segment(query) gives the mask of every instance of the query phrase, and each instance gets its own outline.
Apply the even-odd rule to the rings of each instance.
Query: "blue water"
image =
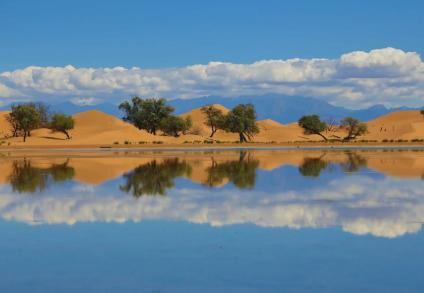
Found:
[[[137,198],[119,188],[126,180],[120,176],[95,185],[70,177],[63,181],[48,180],[47,186],[35,192],[13,192],[13,183],[5,182],[0,188],[0,292],[423,292],[424,235],[421,228],[424,217],[424,183],[419,175],[404,177],[389,175],[364,165],[354,172],[346,172],[336,162],[331,162],[316,176],[304,176],[298,171],[300,167],[286,164],[270,170],[256,167],[253,187],[239,187],[231,182],[215,187],[204,186],[187,175],[173,177],[173,186],[167,188],[165,195],[144,194]]]

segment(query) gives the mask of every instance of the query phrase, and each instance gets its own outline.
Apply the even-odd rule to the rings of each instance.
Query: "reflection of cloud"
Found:
[[[96,99],[107,97],[114,100],[130,95],[177,97],[185,98],[212,95],[237,96],[270,93],[279,93],[287,95],[305,95],[320,98],[339,105],[359,107],[381,103],[387,105],[396,105],[400,103],[417,106],[422,104],[424,72],[424,63],[416,52],[407,52],[393,48],[384,48],[365,52],[360,51],[347,53],[335,59],[311,59],[263,60],[248,64],[239,64],[224,62],[213,62],[177,68],[160,69],[128,68],[121,67],[109,68],[76,68],[70,65],[63,67],[47,67],[31,66],[13,71],[0,72],[0,98],[14,97],[25,99],[43,96],[47,99],[53,100],[62,97],[67,100],[72,95],[76,100],[88,97]]]
[[[424,217],[424,182],[413,180],[408,181],[389,178],[377,181],[371,178],[360,176],[348,177],[332,181],[326,186],[303,191],[288,191],[272,194],[253,191],[229,191],[202,189],[175,189],[170,191],[168,197],[144,197],[137,199],[129,196],[92,193],[81,193],[79,187],[60,197],[45,195],[26,197],[2,191],[0,195],[0,216],[5,219],[33,223],[58,223],[93,222],[97,221],[112,222],[139,221],[143,219],[166,219],[181,220],[197,223],[205,223],[216,226],[244,223],[251,223],[265,227],[284,227],[295,228],[340,226],[345,231],[360,235],[369,234],[390,238],[419,231]]]

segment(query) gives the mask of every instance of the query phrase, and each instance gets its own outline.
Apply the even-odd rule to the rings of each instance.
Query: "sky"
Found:
[[[151,96],[162,96],[166,98],[189,98],[211,95],[229,96],[256,95],[273,92],[285,95],[310,96],[338,105],[354,108],[363,108],[374,104],[420,106],[424,105],[424,67],[421,56],[424,52],[424,21],[422,16],[424,1],[272,1],[96,1],[50,1],[0,0],[0,103],[29,100],[43,100],[47,102],[69,100],[79,103],[117,102],[132,95]]]

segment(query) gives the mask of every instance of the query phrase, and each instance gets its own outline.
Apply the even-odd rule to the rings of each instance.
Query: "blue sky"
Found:
[[[284,60],[295,58],[309,59],[314,58],[336,59],[346,53],[392,47],[403,51],[424,54],[424,23],[422,15],[424,1],[223,1],[53,1],[49,0],[39,1],[0,0],[0,73],[10,72],[32,66],[54,66],[63,67],[70,64],[76,68],[131,67],[140,67],[144,69],[183,68],[189,65],[206,64],[212,61],[247,64],[269,59]],[[20,96],[34,97],[41,94],[35,90],[31,93],[22,91],[22,86],[2,75],[0,79],[0,99]],[[171,89],[168,93],[160,90],[140,91],[134,94],[140,93],[186,97],[218,93],[207,91],[204,86],[196,91],[181,93]],[[354,106],[373,104],[374,93],[365,94],[369,100],[349,101],[356,95],[342,93],[350,97],[344,102],[341,97],[329,97],[329,102]],[[75,94],[79,98],[105,98],[117,99],[114,93],[94,92]],[[376,101],[388,105],[398,104],[391,98]],[[422,101],[415,99],[401,103],[414,105]],[[51,95],[63,95],[63,91],[54,91],[50,88]],[[320,96],[315,91],[312,95],[308,89],[303,95]],[[419,96],[416,92],[408,95]],[[247,92],[256,95],[257,91]]]
[[[225,61],[239,63],[249,63],[264,59],[274,59],[323,57],[332,58],[351,51],[390,47],[423,53],[424,41],[423,1],[229,1],[80,1],[45,1],[0,0],[1,42],[0,59],[2,71],[17,69],[31,65],[50,66],[62,66],[66,65],[99,67],[108,66],[173,67],[215,61]]]

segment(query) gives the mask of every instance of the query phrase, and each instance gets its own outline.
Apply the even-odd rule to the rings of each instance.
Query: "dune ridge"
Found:
[[[190,116],[194,124],[189,132],[178,137],[165,136],[160,134],[153,135],[130,124],[114,116],[95,110],[88,111],[79,113],[73,116],[75,120],[75,128],[70,131],[72,139],[67,140],[62,133],[53,133],[48,129],[38,129],[33,131],[25,144],[20,137],[16,138],[10,137],[10,128],[6,119],[7,111],[0,112],[0,135],[2,142],[2,146],[44,146],[67,145],[71,146],[80,145],[93,145],[134,144],[158,142],[165,144],[179,144],[196,142],[198,143],[210,139],[211,130],[205,123],[206,118],[199,107],[179,116],[184,117]],[[424,116],[418,111],[408,110],[391,113],[377,118],[367,123],[369,132],[357,139],[362,140],[370,140],[380,142],[392,140],[411,140],[424,139]],[[307,135],[297,123],[282,124],[271,119],[257,121],[260,132],[253,138],[253,142],[272,142],[276,143],[316,141],[323,141],[319,135]],[[236,133],[228,133],[219,129],[212,138],[222,142],[235,142],[239,139]],[[324,134],[330,139],[340,139],[346,135],[345,131],[338,129],[330,132],[325,130]],[[225,114],[230,110],[219,104],[215,106]]]

